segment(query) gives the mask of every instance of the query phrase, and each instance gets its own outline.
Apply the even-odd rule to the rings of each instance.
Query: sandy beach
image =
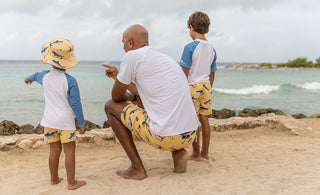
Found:
[[[203,160],[199,162],[189,161],[187,173],[181,174],[176,174],[172,172],[173,165],[170,153],[152,148],[140,141],[136,141],[137,147],[148,173],[148,177],[141,181],[123,179],[116,175],[116,171],[126,169],[129,165],[129,161],[120,145],[116,140],[112,140],[96,143],[78,143],[76,154],[76,178],[82,180],[87,180],[87,185],[75,191],[67,191],[66,186],[66,175],[64,165],[64,155],[61,156],[59,173],[64,179],[60,184],[53,186],[49,185],[48,155],[49,149],[47,145],[34,149],[23,150],[16,148],[5,151],[0,151],[0,194],[320,194],[320,119],[299,119],[313,130],[308,133],[295,135],[291,132],[279,127],[273,128],[266,126],[242,130],[233,130],[222,132],[213,131],[211,135],[210,156],[211,160]],[[187,151],[191,154],[191,147]]]

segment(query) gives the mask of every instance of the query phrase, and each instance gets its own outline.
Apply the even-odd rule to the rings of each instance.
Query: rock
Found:
[[[109,120],[105,121],[103,124],[103,128],[109,128],[110,127],[110,123]]]
[[[94,143],[94,137],[95,137],[94,135],[84,134],[78,134],[76,135],[77,139],[77,142],[82,143]]]
[[[39,148],[40,148],[46,145],[46,142],[45,142],[41,140],[40,140],[36,142],[33,146],[34,149]]]
[[[293,118],[298,119],[307,118],[307,116],[301,113],[297,114],[292,115]]]
[[[15,123],[11,121],[10,121],[5,120],[0,123],[0,135],[13,135],[20,130],[20,127]]]
[[[5,145],[15,145],[17,143],[18,139],[18,137],[13,137],[9,136],[11,137],[4,137],[0,138],[0,143],[4,144]]]
[[[277,115],[279,115],[288,116],[282,111],[277,109],[275,111],[274,109],[274,113]]]
[[[17,133],[20,134],[33,134],[35,133],[34,126],[30,124],[24,124],[26,125],[22,125],[20,129]]]
[[[311,118],[320,118],[320,114],[314,114],[309,117]]]
[[[241,117],[258,117],[259,115],[257,111],[255,110],[246,108],[246,109],[243,110],[239,112],[238,116]]]
[[[235,112],[231,110],[227,109],[223,108],[225,109],[219,110],[212,110],[212,118],[221,119],[226,119],[232,117],[236,116],[235,115]]]
[[[33,144],[33,141],[29,139],[25,139],[21,141],[20,142],[18,145],[19,148],[24,149],[28,149],[32,148]]]
[[[89,132],[91,133],[96,137],[98,137],[104,140],[114,139],[115,137],[115,136],[111,128],[110,128],[106,130],[93,130]]]
[[[275,113],[277,115],[286,115],[283,111],[279,110],[275,110],[271,108],[264,108],[262,109],[257,109],[257,111],[259,115],[260,116],[264,114]]]
[[[98,125],[91,122],[92,121],[85,120],[85,127],[87,131],[90,131],[92,129],[99,129],[102,128]],[[79,129],[81,128],[79,127],[76,119],[75,118],[76,128]]]
[[[38,134],[43,134],[44,132],[44,127],[39,124],[38,125],[35,129],[35,133]]]

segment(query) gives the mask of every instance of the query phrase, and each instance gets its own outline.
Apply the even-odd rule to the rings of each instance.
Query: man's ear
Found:
[[[194,29],[192,25],[189,25],[190,29],[190,30],[194,31]]]
[[[129,40],[129,44],[130,48],[133,48],[134,44],[134,42],[132,38],[130,39]]]

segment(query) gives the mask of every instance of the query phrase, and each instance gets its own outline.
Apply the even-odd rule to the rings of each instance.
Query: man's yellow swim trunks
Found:
[[[150,120],[145,110],[133,104],[128,104],[123,110],[121,117],[121,121],[132,133],[134,135],[139,139],[149,144],[154,147],[162,150],[171,151],[179,150],[187,147],[192,144],[194,140],[196,135],[195,131],[192,131],[177,135],[171,136],[165,136],[155,135],[152,131],[149,126],[149,122]]]

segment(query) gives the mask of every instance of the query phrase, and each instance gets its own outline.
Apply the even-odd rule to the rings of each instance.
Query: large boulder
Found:
[[[259,115],[260,116],[264,114],[275,113],[277,115],[286,115],[283,111],[279,110],[275,110],[271,108],[264,108],[262,109],[257,109],[257,111]]]
[[[235,112],[233,110],[225,109],[225,108],[221,110],[212,110],[212,118],[221,119],[226,119],[232,117],[236,116],[235,115]]]
[[[307,116],[301,113],[297,114],[292,115],[292,118],[293,116],[296,120],[297,119],[307,118]]]
[[[101,127],[100,126],[96,124],[91,122],[92,121],[85,120],[85,127],[87,131],[88,131],[92,129],[101,129]],[[75,119],[76,127],[78,129],[80,129],[79,125],[78,127],[77,119]]]
[[[241,117],[258,117],[259,115],[257,111],[255,110],[246,108],[239,112],[238,116]]]
[[[33,134],[35,133],[34,126],[30,124],[24,124],[26,125],[22,125],[20,129],[17,133],[20,134]]]
[[[109,120],[105,121],[103,124],[103,128],[107,128],[111,127]]]
[[[19,131],[20,129],[20,127],[15,123],[11,121],[10,121],[5,120],[0,123],[0,135],[13,135]]]
[[[44,127],[39,124],[38,125],[35,129],[35,133],[38,134],[43,134],[44,132]]]

